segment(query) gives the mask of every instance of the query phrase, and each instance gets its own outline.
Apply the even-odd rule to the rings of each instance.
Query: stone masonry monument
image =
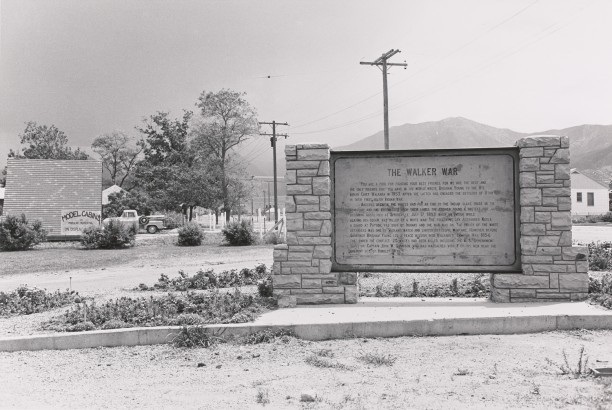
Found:
[[[496,302],[515,302],[580,300],[586,298],[588,289],[588,264],[586,247],[572,247],[569,152],[568,137],[534,136],[521,139],[511,148],[397,151],[331,151],[326,144],[288,145],[285,150],[287,165],[287,243],[274,248],[273,286],[281,307],[296,304],[356,303],[358,298],[357,272],[482,272],[491,274],[491,299]]]

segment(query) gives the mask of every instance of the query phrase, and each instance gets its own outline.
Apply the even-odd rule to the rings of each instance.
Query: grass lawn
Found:
[[[230,252],[232,248],[223,244],[221,233],[207,233],[202,246],[190,247],[184,247],[176,246],[177,236],[159,234],[154,237],[137,238],[137,243],[135,247],[113,250],[96,249],[92,250],[86,250],[77,242],[49,242],[41,244],[28,251],[0,252],[0,257],[3,261],[0,265],[0,275],[40,272],[60,272],[72,270],[115,266],[138,262],[146,263],[167,260],[174,258],[200,257],[213,254],[226,253]],[[272,245],[262,245],[262,247],[271,249]]]

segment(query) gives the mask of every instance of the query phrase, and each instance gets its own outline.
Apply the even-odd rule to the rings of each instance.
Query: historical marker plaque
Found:
[[[331,156],[333,220],[334,227],[333,250],[333,265],[335,270],[388,271],[455,271],[459,272],[494,271],[520,271],[519,233],[518,174],[518,149],[495,149],[414,151],[332,152]]]

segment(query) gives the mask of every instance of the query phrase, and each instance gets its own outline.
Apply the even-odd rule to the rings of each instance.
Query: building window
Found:
[[[590,192],[588,193],[587,194],[587,206],[594,206],[594,193]]]
[[[579,192],[575,195],[577,195],[576,198],[577,202],[580,203],[582,202],[582,194],[583,193]]]

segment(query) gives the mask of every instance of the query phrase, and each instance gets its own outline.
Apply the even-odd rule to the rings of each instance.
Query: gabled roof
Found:
[[[571,189],[604,189],[609,190],[609,187],[593,179],[588,177],[577,170],[573,168],[570,173],[571,181]]]

